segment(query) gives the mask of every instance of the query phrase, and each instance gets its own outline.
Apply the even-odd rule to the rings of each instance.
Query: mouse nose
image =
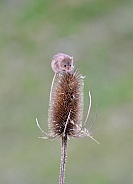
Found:
[[[70,66],[66,66],[66,70],[69,71],[70,70]]]

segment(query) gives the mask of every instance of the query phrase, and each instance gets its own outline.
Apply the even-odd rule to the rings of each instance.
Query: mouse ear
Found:
[[[70,60],[73,61],[73,55],[71,58],[70,56]]]

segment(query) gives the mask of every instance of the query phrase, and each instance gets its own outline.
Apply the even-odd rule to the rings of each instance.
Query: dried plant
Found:
[[[83,82],[84,77],[76,70],[73,70],[73,72],[64,72],[59,75],[58,78],[52,87],[52,93],[49,105],[48,118],[48,124],[49,132],[47,133],[44,132],[39,125],[38,121],[36,118],[36,122],[39,128],[43,133],[45,135],[40,138],[46,139],[50,138],[51,139],[58,137],[62,139],[61,156],[60,172],[59,179],[59,184],[64,184],[65,174],[65,169],[67,153],[67,142],[68,138],[75,137],[79,138],[81,137],[88,136],[99,144],[92,136],[90,131],[85,128],[85,126],[89,116],[91,107],[91,96],[89,92],[90,102],[86,119],[84,123],[82,123],[83,113],[83,92],[84,80]]]

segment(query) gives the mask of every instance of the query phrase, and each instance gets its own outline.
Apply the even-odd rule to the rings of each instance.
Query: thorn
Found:
[[[36,119],[36,123],[38,127],[41,131],[43,133],[45,133],[40,126],[37,118]]]
[[[85,121],[82,127],[85,127],[86,124],[90,114],[91,107],[91,103],[92,99],[91,101],[91,95],[89,90],[89,95],[90,101],[87,114]]]
[[[97,140],[93,138],[94,137],[88,134],[87,136],[91,138],[93,140],[98,144],[100,144]]]

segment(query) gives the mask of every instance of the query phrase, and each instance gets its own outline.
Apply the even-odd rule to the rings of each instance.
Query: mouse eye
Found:
[[[63,66],[66,67],[66,64]]]
[[[69,66],[71,67],[71,63]]]

